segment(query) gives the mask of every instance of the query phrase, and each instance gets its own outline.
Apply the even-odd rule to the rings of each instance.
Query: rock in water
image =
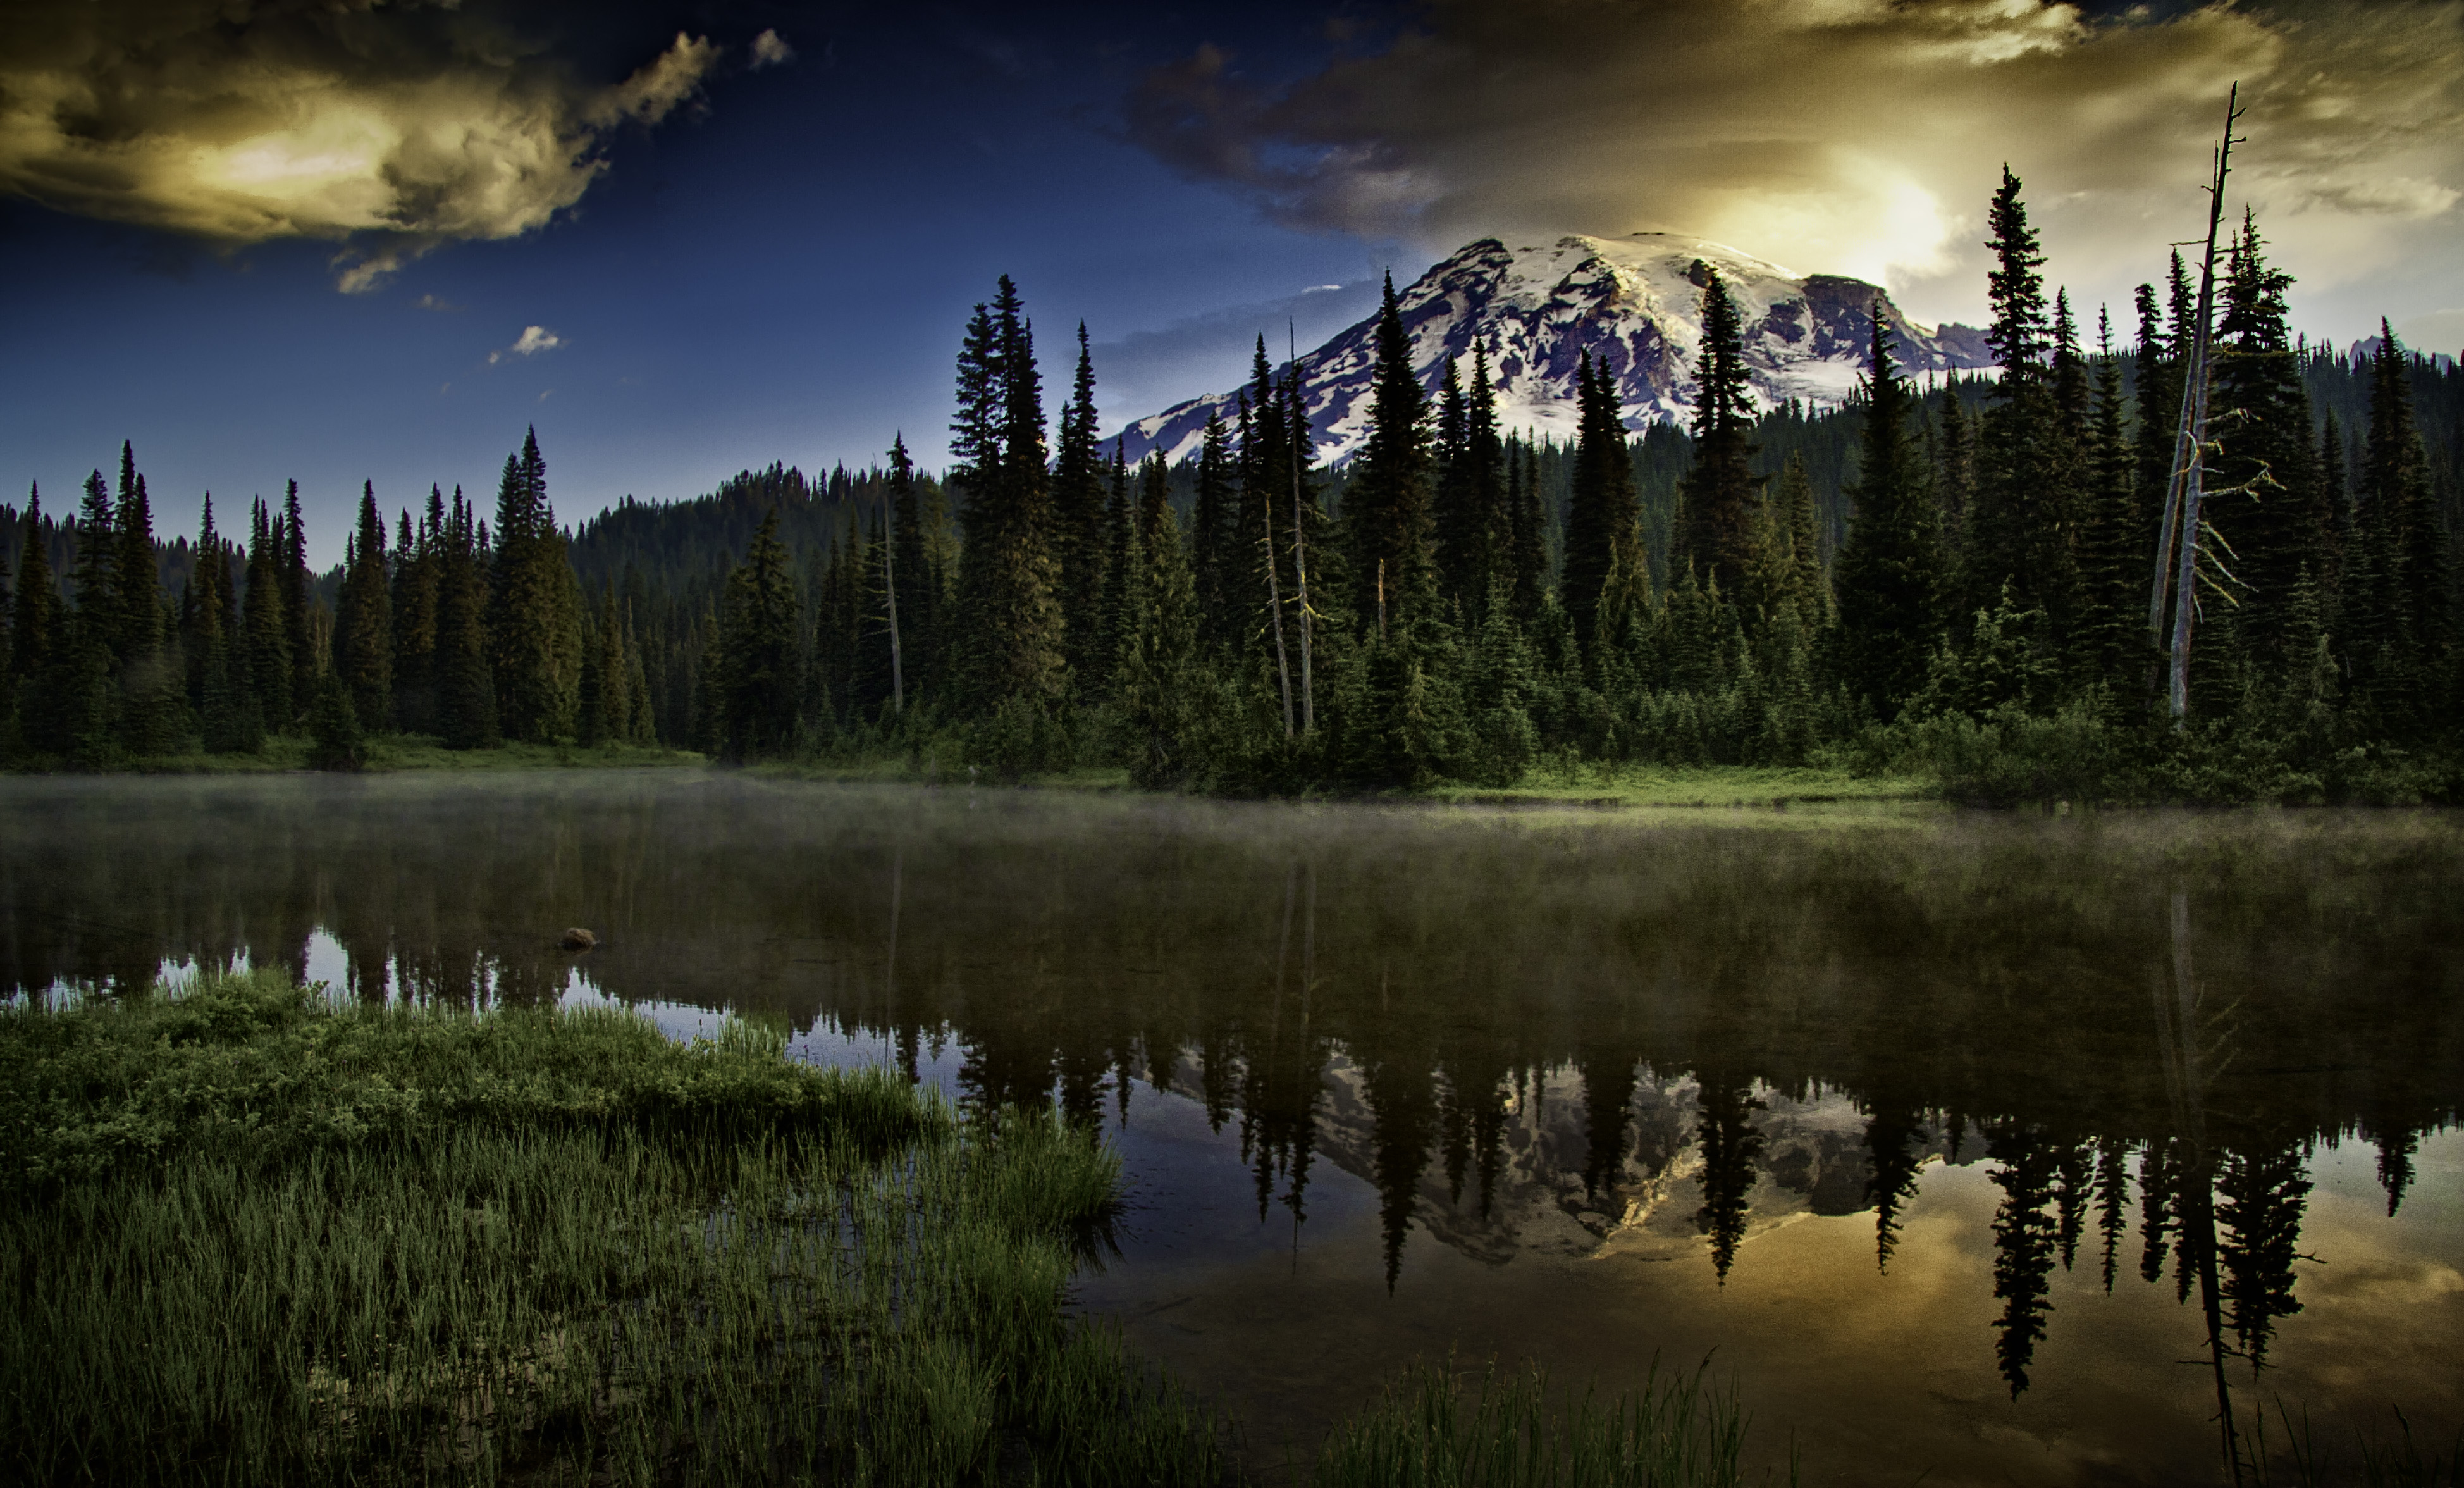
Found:
[[[573,927],[563,932],[560,944],[563,949],[578,951],[586,951],[595,947],[598,943],[595,934],[586,928]]]

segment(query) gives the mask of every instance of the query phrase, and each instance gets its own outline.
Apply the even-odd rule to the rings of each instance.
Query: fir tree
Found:
[[[395,696],[393,712],[397,726],[411,732],[434,732],[437,727],[436,662],[446,515],[441,490],[434,484],[414,537],[397,544],[392,601]],[[406,534],[409,533],[407,512],[404,516]]]
[[[2417,734],[2440,717],[2452,667],[2452,574],[2447,537],[2431,493],[2426,455],[2414,420],[2406,356],[2386,321],[2370,363],[2371,403],[2359,502],[2370,542],[2377,591],[2372,602],[2378,653],[2364,674],[2389,723],[2406,734]]]
[[[2062,434],[2063,414],[2049,360],[2055,346],[2039,269],[2045,261],[2020,195],[2021,182],[2006,168],[1988,215],[1995,266],[1988,275],[1992,317],[1987,334],[2002,369],[1979,439],[1976,499],[1966,549],[1963,589],[1969,611],[1990,606],[2005,584],[2012,585],[2024,609],[2042,611],[2057,636],[2067,619],[2074,572],[2068,522],[2073,474],[2068,455],[2076,444]]]
[[[1595,657],[1615,636],[1615,631],[1603,632],[1598,623],[1603,594],[1613,571],[1639,572],[1639,498],[1613,375],[1584,353],[1578,363],[1576,387],[1578,437],[1565,523],[1565,552],[1560,582],[1561,598],[1587,655]]]
[[[1179,530],[1166,497],[1166,474],[1160,455],[1151,455],[1143,469],[1143,495],[1130,540],[1126,586],[1128,615],[1114,683],[1131,741],[1129,766],[1133,781],[1150,788],[1188,780],[1198,765],[1197,702],[1203,686],[1199,674],[1196,589]]]
[[[122,666],[136,666],[159,648],[162,636],[162,604],[149,500],[143,476],[134,469],[133,447],[123,441],[121,486],[115,534],[119,549],[114,589],[120,633],[118,650]]]
[[[501,477],[489,582],[487,627],[497,724],[505,737],[525,742],[550,742],[569,725],[580,657],[579,609],[570,591],[571,571],[547,497],[544,463],[533,430],[527,432],[521,450],[508,456]]]
[[[1067,658],[1072,675],[1083,689],[1089,675],[1098,670],[1096,649],[1101,633],[1104,480],[1103,462],[1096,436],[1098,417],[1094,400],[1095,382],[1087,328],[1082,322],[1078,328],[1078,357],[1070,399],[1062,414],[1052,484],[1053,544],[1059,595],[1067,639]]]
[[[2211,378],[2210,430],[2220,447],[2212,461],[2201,516],[2228,547],[2232,571],[2246,594],[2235,627],[2251,661],[2273,678],[2310,658],[2285,655],[2286,610],[2299,569],[2321,547],[2326,524],[2317,496],[2311,411],[2286,320],[2290,276],[2266,264],[2255,222],[2247,216],[2233,254]]]
[[[1240,534],[1233,527],[1240,509],[1230,435],[1218,414],[1210,412],[1201,437],[1190,530],[1190,563],[1201,640],[1210,652],[1228,651],[1236,643],[1247,607],[1235,607],[1234,582],[1242,566],[1234,556],[1243,550]]]
[[[1040,708],[1060,700],[1067,679],[1063,619],[1055,590],[1057,571],[1050,547],[1050,495],[1045,465],[1041,391],[1029,326],[1013,282],[1003,275],[991,307],[979,306],[961,349],[958,367],[959,410],[954,425],[952,479],[965,490],[960,592],[967,610],[961,620],[971,701],[984,713],[1014,697]]]
[[[281,597],[279,522],[261,499],[253,503],[242,613],[243,654],[255,715],[263,728],[280,732],[294,716],[292,705],[294,673]]]
[[[318,682],[325,671],[320,651],[316,600],[306,556],[304,527],[296,480],[287,481],[283,511],[276,530],[278,566],[275,574],[287,655],[292,670],[288,700],[294,711],[280,721],[285,727],[305,713],[318,694]]]
[[[334,672],[348,696],[357,723],[382,730],[391,724],[394,646],[385,523],[374,499],[372,480],[364,483],[356,530],[346,543],[346,565],[340,594],[335,637]]]
[[[1507,500],[1509,513],[1512,592],[1517,614],[1536,614],[1545,593],[1551,591],[1549,584],[1546,520],[1540,490],[1536,454],[1529,445],[1518,442],[1508,453],[1509,487]]]
[[[1104,659],[1089,692],[1100,700],[1115,697],[1116,662],[1132,628],[1133,606],[1131,566],[1135,517],[1130,492],[1130,477],[1122,449],[1116,441],[1105,512],[1104,534],[1104,599],[1101,621]]]
[[[458,486],[447,517],[439,552],[437,613],[433,674],[437,733],[448,749],[493,747],[500,738],[490,652],[488,578],[478,551],[475,513]]]
[[[2143,654],[2147,569],[2143,535],[2145,524],[2138,501],[2134,452],[2126,435],[2120,359],[2112,350],[2109,321],[2100,315],[2100,353],[2095,369],[2095,396],[2079,535],[2079,608],[2072,637],[2070,661],[2075,681],[2081,685],[2104,684],[2115,706],[2134,695]]]
[[[25,693],[51,669],[53,650],[58,639],[60,601],[44,548],[38,485],[30,485],[29,502],[24,515],[24,530],[8,630],[9,646],[5,691],[0,691],[0,704],[23,709],[26,705]]]
[[[1774,500],[1777,520],[1787,558],[1783,596],[1794,604],[1802,622],[1817,629],[1830,620],[1833,591],[1820,551],[1819,523],[1813,481],[1801,453],[1793,454],[1782,471]]]
[[[1376,357],[1368,427],[1345,497],[1343,516],[1353,587],[1352,604],[1362,627],[1390,633],[1393,624],[1423,618],[1436,602],[1431,509],[1432,455],[1426,403],[1410,360],[1411,349],[1390,274],[1386,279],[1375,340]]]
[[[1694,459],[1681,488],[1682,516],[1671,567],[1691,564],[1705,582],[1732,595],[1743,592],[1755,556],[1752,525],[1758,481],[1750,471],[1752,401],[1744,358],[1739,312],[1716,268],[1697,259],[1693,277],[1702,287],[1703,340],[1697,355],[1697,400],[1693,423]],[[1575,548],[1570,506],[1567,553],[1570,564]],[[1570,598],[1569,611],[1580,611]]]
[[[719,646],[722,722],[718,749],[722,757],[737,762],[792,751],[802,682],[799,609],[787,551],[778,538],[779,521],[775,506],[756,532],[744,562],[729,575],[721,618]]]
[[[1859,479],[1853,493],[1854,512],[1839,558],[1837,579],[1842,673],[1852,697],[1886,722],[1922,687],[1940,617],[1944,578],[1933,515],[1918,452],[1907,424],[1913,399],[1890,354],[1888,320],[1876,306]]]
[[[1935,477],[1936,504],[1946,559],[1955,572],[1966,563],[1966,536],[1974,495],[1974,441],[1959,380],[1954,376],[1947,380]]]

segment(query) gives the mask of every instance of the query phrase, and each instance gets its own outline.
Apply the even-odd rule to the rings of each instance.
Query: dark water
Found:
[[[1742,1391],[1773,1460],[1794,1443],[1813,1483],[2232,1481],[2223,1443],[2281,1402],[2341,1445],[2358,1429],[2452,1450],[2464,1416],[2464,822],[2450,814],[2220,814],[2072,818],[1733,811],[1523,814],[852,788],[659,772],[371,780],[0,781],[0,992],[148,983],[168,964],[283,963],[361,997],[637,1001],[681,1031],[716,1009],[791,1019],[808,1057],[893,1059],[974,1100],[1058,1100],[1115,1133],[1136,1187],[1120,1257],[1083,1286],[1086,1303],[1241,1417],[1261,1466],[1282,1463],[1410,1356],[1536,1357],[1562,1379],[1615,1387],[1706,1357]],[[567,924],[604,938],[586,958],[555,948]]]

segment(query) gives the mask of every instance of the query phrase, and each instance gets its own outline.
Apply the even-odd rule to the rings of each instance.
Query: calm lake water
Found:
[[[790,1021],[806,1058],[895,1061],[970,1101],[1055,1100],[1111,1130],[1134,1187],[1116,1258],[1082,1283],[1083,1303],[1243,1421],[1253,1461],[1275,1470],[1411,1357],[1537,1358],[1562,1382],[1615,1388],[1708,1358],[1752,1410],[1763,1463],[1798,1450],[1809,1483],[2230,1482],[2220,1439],[2280,1401],[2341,1444],[2358,1428],[2453,1452],[2464,1403],[2464,819],[2431,812],[2039,816],[1783,811],[1530,812],[1239,804],[786,784],[665,770],[449,778],[0,781],[0,993],[144,984],[187,964],[285,964],[359,997],[627,1001],[685,1033],[725,1010]],[[556,949],[568,924],[603,937],[586,957]]]

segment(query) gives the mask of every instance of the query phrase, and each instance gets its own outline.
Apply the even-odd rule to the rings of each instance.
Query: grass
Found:
[[[445,748],[434,736],[408,734],[371,734],[366,740],[366,769],[371,772],[417,770],[495,772],[544,769],[698,766],[707,762],[701,754],[656,745],[611,744],[586,747],[571,744],[506,744],[486,749],[457,750]],[[272,735],[253,753],[209,753],[201,750],[173,755],[125,757],[109,767],[115,773],[221,775],[276,773],[308,769],[312,742],[304,736]]]
[[[1116,1332],[1066,1315],[1066,1289],[1117,1204],[1118,1162],[1088,1132],[1016,1110],[972,1121],[889,1071],[821,1071],[788,1061],[782,1034],[742,1022],[686,1046],[619,1010],[458,1011],[344,1004],[261,973],[206,977],[175,995],[0,1006],[0,1477],[21,1483],[1214,1484],[1239,1480],[1226,1426],[1125,1353]],[[1745,1422],[1733,1403],[1683,1377],[1551,1418],[1538,1375],[1489,1376],[1466,1408],[1450,1370],[1416,1370],[1331,1441],[1313,1480],[1322,1485],[1734,1484]]]
[[[1711,1488],[1740,1485],[1747,1418],[1733,1398],[1706,1385],[1705,1373],[1661,1375],[1655,1367],[1641,1389],[1604,1400],[1588,1394],[1552,1412],[1546,1377],[1535,1366],[1502,1375],[1493,1365],[1472,1386],[1449,1363],[1409,1368],[1372,1408],[1339,1428],[1321,1452],[1312,1488]]]
[[[1085,1133],[1018,1113],[972,1123],[891,1074],[822,1072],[788,1062],[780,1037],[738,1023],[715,1040],[678,1047],[630,1014],[592,1011],[473,1014],[336,1006],[267,977],[209,978],[183,996],[0,1013],[0,1476],[19,1482],[531,1482],[1211,1483],[1222,1477],[1215,1423],[1124,1357],[1116,1337],[1064,1316],[1065,1286],[1113,1202],[1117,1162]]]
[[[1420,794],[1442,801],[1522,805],[1707,808],[1821,805],[1859,806],[1912,803],[1939,798],[1929,778],[1861,776],[1840,767],[1728,766],[1674,766],[1609,762],[1535,766],[1516,787],[1501,788],[1441,784]]]

